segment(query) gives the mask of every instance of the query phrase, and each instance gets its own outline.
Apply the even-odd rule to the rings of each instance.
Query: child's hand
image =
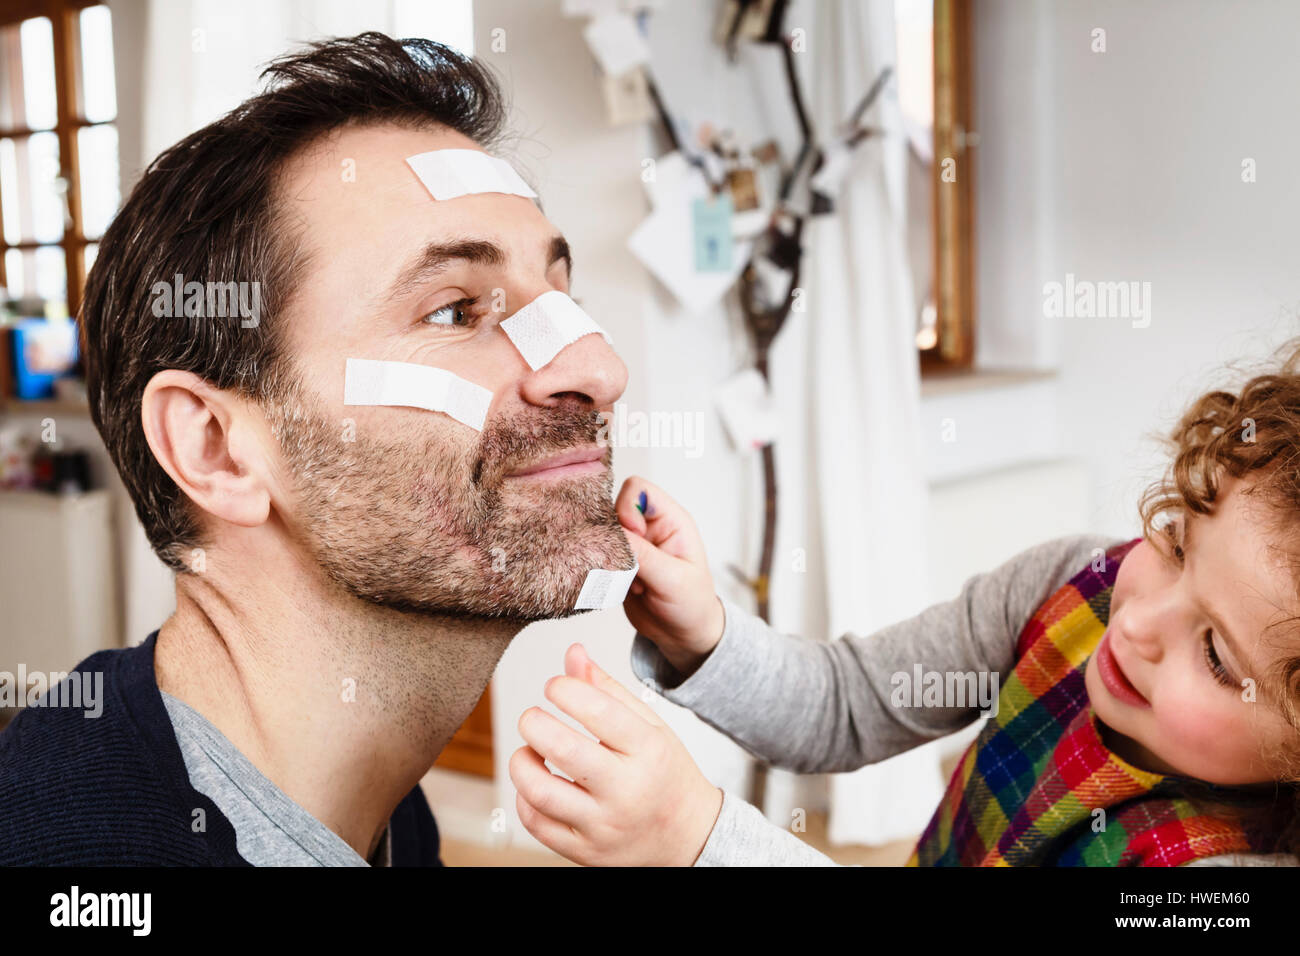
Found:
[[[707,841],[722,806],[722,792],[702,775],[680,741],[647,705],[591,662],[580,644],[573,644],[565,655],[566,675],[549,679],[544,695],[598,738],[595,742],[536,706],[522,713],[518,726],[528,745],[512,754],[508,772],[518,791],[517,808],[523,826],[544,845],[582,865],[693,865]],[[549,771],[544,759],[572,778],[573,783]]]
[[[678,671],[687,676],[694,672],[722,638],[726,615],[715,591],[702,541],[690,515],[656,486],[637,476],[625,481],[616,500],[616,510],[640,567],[623,607],[631,625],[651,640]]]

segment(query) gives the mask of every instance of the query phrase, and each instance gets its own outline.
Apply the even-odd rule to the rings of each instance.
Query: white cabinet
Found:
[[[104,489],[67,497],[31,491],[0,491],[0,670],[15,673],[20,662],[30,671],[67,671],[96,650],[121,646],[115,563],[111,495]]]

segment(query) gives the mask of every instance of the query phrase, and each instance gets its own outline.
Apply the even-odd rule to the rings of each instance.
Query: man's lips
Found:
[[[592,445],[579,448],[555,455],[508,473],[505,478],[557,478],[599,472],[604,466],[605,449]]]
[[[1104,685],[1111,694],[1121,701],[1135,707],[1149,708],[1150,704],[1137,690],[1124,673],[1110,645],[1110,632],[1107,631],[1096,651],[1099,675]]]

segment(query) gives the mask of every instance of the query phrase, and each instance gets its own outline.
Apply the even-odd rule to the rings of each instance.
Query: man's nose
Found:
[[[627,384],[628,374],[626,366],[600,334],[587,334],[561,349],[549,363],[526,376],[522,388],[523,396],[530,404],[550,407],[576,395],[598,409],[610,406],[623,394]]]

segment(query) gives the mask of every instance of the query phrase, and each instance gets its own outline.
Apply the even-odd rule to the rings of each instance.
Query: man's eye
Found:
[[[470,324],[471,319],[466,310],[468,306],[472,306],[477,299],[469,298],[452,302],[424,316],[421,320],[424,325],[463,326]]]

